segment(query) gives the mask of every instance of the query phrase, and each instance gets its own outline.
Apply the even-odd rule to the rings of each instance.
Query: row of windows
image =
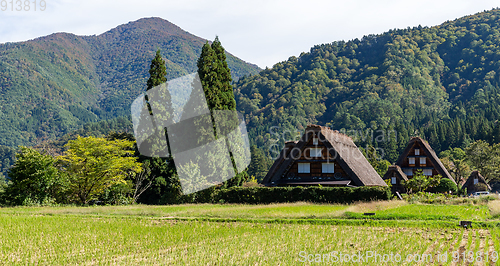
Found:
[[[421,157],[418,159],[420,159],[419,161],[420,165],[425,165],[426,163],[426,157]],[[408,157],[409,163],[410,165],[414,165],[415,163],[415,157]]]
[[[432,169],[423,169],[423,174],[426,176],[432,176]],[[413,176],[413,170],[411,169],[403,169],[404,173],[408,176]]]
[[[298,163],[298,173],[310,173],[310,163]],[[334,163],[322,163],[322,173],[334,173]]]

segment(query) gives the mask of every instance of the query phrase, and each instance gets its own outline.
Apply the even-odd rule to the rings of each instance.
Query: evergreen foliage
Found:
[[[162,59],[160,50],[158,49],[154,58],[151,63],[149,73],[150,76],[147,82],[147,89],[145,90],[149,90],[154,87],[164,83],[168,81],[166,76],[167,74],[166,70],[165,61]]]
[[[272,132],[302,131],[308,123],[329,126],[353,136],[356,144],[365,148],[370,145],[384,150],[384,159],[394,163],[412,136],[422,136],[438,152],[452,148],[464,148],[476,140],[481,139],[491,144],[500,142],[500,78],[500,9],[495,9],[447,22],[434,27],[419,27],[391,30],[382,34],[365,36],[361,39],[334,42],[315,46],[308,52],[276,64],[271,68],[262,71],[257,75],[240,79],[234,86],[239,110],[245,114],[251,141],[269,155],[271,147],[276,143]],[[276,144],[281,148],[288,139],[281,137]]]

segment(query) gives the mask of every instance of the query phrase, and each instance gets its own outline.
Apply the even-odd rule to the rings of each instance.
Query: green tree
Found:
[[[42,153],[32,148],[21,146],[19,151],[16,155],[16,161],[8,173],[10,179],[8,187],[6,189],[6,200],[13,204],[41,204],[47,202],[51,202],[55,200],[62,188],[62,181],[59,177],[59,173],[54,164],[55,160],[52,156]]]
[[[198,69],[198,74],[207,104],[210,111],[213,128],[213,134],[204,132],[200,132],[201,137],[197,141],[208,142],[213,135],[216,139],[225,137],[238,126],[238,119],[236,111],[236,103],[231,83],[231,72],[227,65],[225,52],[217,36],[211,46],[207,41],[203,46],[201,53],[197,63]],[[233,178],[225,182],[222,187],[234,186],[238,186],[248,179],[248,174],[244,172],[238,174]],[[222,166],[223,158],[220,160],[211,156],[213,169],[217,171],[226,171]],[[207,125],[207,117],[201,117],[194,123]],[[235,165],[234,155],[230,154],[235,174],[237,171]],[[226,110],[232,112],[217,112],[221,110]],[[203,131],[205,127],[199,127],[198,130]],[[226,147],[230,146],[226,137]],[[212,156],[225,156],[222,154],[215,154]],[[196,94],[190,96],[196,99]]]
[[[452,193],[456,193],[458,190],[457,184],[456,184],[450,179],[446,178],[442,178],[439,184],[433,190],[434,192],[443,193],[447,193],[451,192]]]
[[[391,164],[390,162],[381,158],[382,156],[378,154],[377,149],[370,145],[366,149],[360,148],[361,151],[368,161],[376,171],[381,177],[387,172],[388,168]]]
[[[464,150],[467,156],[467,159],[470,163],[472,170],[478,170],[488,183],[492,180],[498,179],[500,172],[500,144],[495,144],[490,146],[488,143],[482,140],[480,140],[473,143],[468,147]]]
[[[460,148],[453,148],[440,153],[440,157],[443,164],[453,177],[456,183],[459,184],[461,181],[466,179],[470,173],[470,167],[467,160],[467,155],[465,151]]]
[[[423,175],[422,170],[417,170],[413,176],[412,178],[405,182],[404,183],[405,188],[409,191],[409,193],[421,192],[426,190],[430,188],[433,188],[439,185],[441,180],[441,175],[433,176],[427,176]]]
[[[261,149],[257,148],[257,146],[256,145],[252,145],[250,151],[251,149],[251,161],[247,171],[250,176],[254,176],[256,179],[256,181],[260,183],[264,178],[268,171],[271,166],[272,163],[269,158],[267,158]]]
[[[231,83],[231,72],[226,61],[225,51],[217,36],[212,45],[209,45],[207,41],[203,46],[202,51],[197,63],[199,76],[207,101],[208,106],[210,110],[236,110],[236,103]]]
[[[216,56],[216,62],[215,64],[217,76],[217,81],[215,85],[217,89],[217,93],[216,94],[220,100],[219,99],[220,106],[213,106],[213,109],[220,110],[236,110],[236,101],[235,101],[233,89],[231,84],[232,80],[231,76],[231,72],[226,61],[225,49],[222,46],[217,35],[214,41],[211,46]]]
[[[68,148],[60,159],[61,163],[68,176],[68,182],[69,190],[77,199],[80,203],[85,204],[90,200],[94,198],[106,189],[116,184],[125,183],[125,180],[129,175],[141,172],[141,163],[137,162],[137,158],[132,156],[133,152],[132,148],[134,144],[132,141],[122,140],[116,140],[110,141],[103,138],[88,137],[84,138],[78,136],[76,140],[71,140],[64,146]]]
[[[147,82],[147,90],[149,90],[153,88],[166,82],[167,80],[166,75],[167,75],[165,63],[161,55],[160,49],[158,49],[154,58],[151,63],[149,72],[150,76],[150,77]]]

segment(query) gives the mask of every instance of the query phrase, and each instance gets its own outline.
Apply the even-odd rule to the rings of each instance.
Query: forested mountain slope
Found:
[[[420,135],[427,138],[437,151],[463,145],[472,139],[484,139],[494,142],[500,140],[500,130],[496,123],[500,115],[500,10],[495,9],[443,23],[434,27],[418,27],[393,30],[377,35],[364,36],[361,40],[341,41],[315,46],[308,52],[279,63],[257,75],[239,80],[235,89],[239,109],[245,113],[252,138],[259,147],[267,149],[278,139],[282,142],[283,138],[271,133],[282,133],[289,129],[303,129],[308,122],[331,126],[335,129],[356,130],[366,135],[367,129],[375,131],[374,138],[358,138],[357,143],[362,145],[369,144],[386,148],[388,158],[393,162],[411,135]],[[377,133],[398,130],[398,140],[376,141]]]
[[[19,145],[32,145],[44,140],[61,136],[87,123],[129,115],[131,101],[145,90],[150,62],[159,47],[167,63],[168,78],[172,79],[196,71],[196,62],[202,46],[206,41],[187,32],[167,21],[159,18],[144,18],[118,27],[97,36],[78,36],[67,33],[58,33],[24,42],[0,44],[0,145],[15,147]],[[228,54],[228,62],[235,79],[245,75],[255,74],[261,69]]]

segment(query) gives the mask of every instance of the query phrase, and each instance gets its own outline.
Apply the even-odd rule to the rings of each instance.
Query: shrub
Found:
[[[388,200],[391,196],[390,189],[386,187],[360,187],[356,188],[346,187],[233,187],[228,189],[209,189],[197,192],[188,197],[184,197],[182,203],[205,203],[209,202],[216,203],[264,204],[274,203],[295,202],[302,201],[322,203],[351,203],[357,201]]]
[[[488,191],[488,188],[486,184],[482,183],[478,183],[474,185],[475,191]]]
[[[433,189],[435,191],[433,192],[442,193],[449,192],[456,193],[458,189],[457,185],[451,180],[447,178],[443,178],[437,186]]]

